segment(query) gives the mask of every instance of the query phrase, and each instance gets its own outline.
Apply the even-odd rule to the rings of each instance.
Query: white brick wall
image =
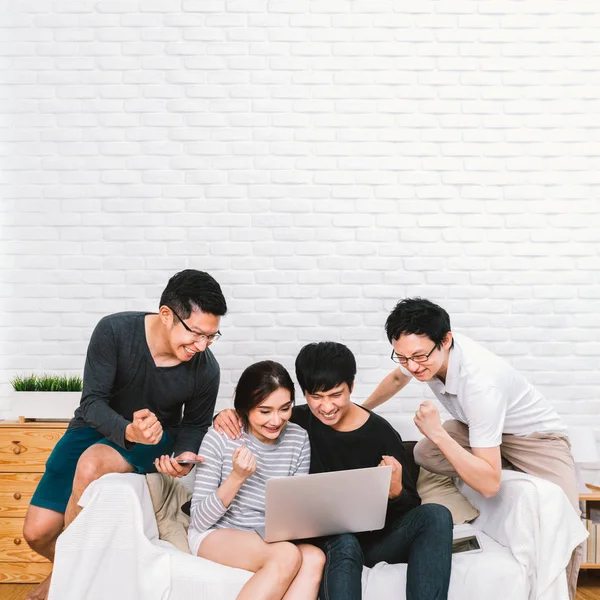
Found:
[[[224,372],[220,403],[228,403],[239,371],[253,360],[272,356],[291,368],[296,351],[306,342],[328,338],[346,342],[357,355],[360,368],[355,398],[363,399],[392,366],[382,324],[395,301],[404,295],[424,295],[446,306],[456,329],[470,334],[525,372],[571,424],[593,424],[600,440],[600,319],[597,312],[600,295],[600,10],[596,1],[297,0],[293,2],[248,0],[4,0],[0,3],[2,278],[0,416],[9,416],[7,380],[16,372],[36,370],[80,371],[91,329],[103,314],[126,309],[152,310],[169,275],[187,266],[208,270],[224,285],[231,311],[216,350]],[[414,383],[390,408],[411,412],[425,391]]]

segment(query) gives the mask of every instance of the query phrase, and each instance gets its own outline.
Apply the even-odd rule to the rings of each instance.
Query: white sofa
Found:
[[[170,544],[160,540],[145,477],[133,474],[119,475],[104,476],[87,489],[80,502],[84,510],[58,540],[50,600],[233,600],[251,574],[243,570],[226,567],[183,553]],[[556,485],[519,473],[504,471],[500,493],[489,501],[462,483],[461,490],[480,511],[480,515],[473,523],[455,527],[455,537],[469,530],[476,530],[483,546],[482,553],[453,555],[449,600],[568,600],[565,569],[574,548],[585,539],[587,534],[562,491]],[[381,563],[370,569],[365,567],[363,573],[363,600],[403,600],[405,596],[406,565],[389,565]],[[412,423],[405,419],[390,419],[407,439],[416,437],[410,433]]]

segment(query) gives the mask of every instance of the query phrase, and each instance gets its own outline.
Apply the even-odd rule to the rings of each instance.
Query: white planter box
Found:
[[[11,397],[11,412],[17,416],[27,419],[54,419],[67,420],[72,418],[76,409],[80,405],[81,392],[27,392],[23,391],[19,392],[13,391]]]

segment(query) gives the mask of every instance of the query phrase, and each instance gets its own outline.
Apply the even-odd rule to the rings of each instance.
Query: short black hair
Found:
[[[301,349],[295,361],[296,376],[303,393],[312,394],[332,389],[346,382],[351,391],[356,375],[356,360],[349,348],[340,343],[328,341],[308,344]]]
[[[252,364],[244,370],[235,389],[234,402],[234,408],[247,430],[249,423],[248,415],[251,410],[262,403],[267,397],[280,388],[289,390],[292,405],[295,401],[294,385],[289,373],[281,364],[274,361],[268,360]]]
[[[192,311],[197,310],[217,316],[223,316],[227,311],[227,305],[220,286],[212,276],[205,272],[192,269],[187,269],[177,273],[169,279],[168,283],[161,296],[159,306],[168,306],[184,319],[189,317]]]
[[[398,302],[388,317],[385,324],[385,330],[389,341],[397,340],[402,335],[425,335],[439,347],[451,330],[449,314],[441,307],[426,299],[416,297],[404,299]]]

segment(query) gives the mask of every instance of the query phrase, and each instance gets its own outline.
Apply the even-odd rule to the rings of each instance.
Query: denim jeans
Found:
[[[319,593],[320,600],[362,600],[362,573],[363,565],[370,567],[382,561],[389,563],[407,563],[406,600],[447,600],[451,568],[453,523],[451,515],[447,508],[436,504],[426,504],[414,508],[387,525],[383,530],[356,534],[344,534],[315,541],[326,553],[326,563]],[[397,598],[403,597],[402,591],[398,590]]]

